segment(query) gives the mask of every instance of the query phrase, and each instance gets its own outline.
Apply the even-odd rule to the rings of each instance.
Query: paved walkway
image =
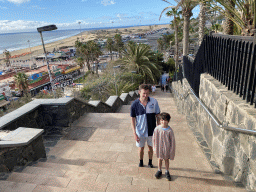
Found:
[[[22,170],[17,170],[11,174],[7,181],[0,181],[0,191],[9,192],[13,191],[28,192],[58,192],[62,191],[67,192],[103,191],[108,192],[116,191],[149,192],[174,191],[217,192],[244,191],[244,189],[236,188],[232,182],[225,181],[221,175],[215,174],[187,125],[185,116],[178,113],[173,99],[169,93],[163,93],[158,88],[154,97],[158,100],[162,112],[169,112],[172,117],[170,125],[173,127],[176,139],[176,159],[170,163],[170,172],[174,181],[168,181],[163,177],[160,179],[155,179],[154,175],[157,170],[157,160],[154,156],[153,163],[156,168],[138,167],[138,156],[130,124],[129,105],[123,106],[119,113],[90,113],[82,116],[56,145],[48,147],[47,160],[42,160],[29,166]],[[147,150],[144,160],[147,164]]]

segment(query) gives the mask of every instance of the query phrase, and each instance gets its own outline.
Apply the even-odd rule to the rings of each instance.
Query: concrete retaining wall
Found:
[[[177,106],[183,114],[187,115],[188,123],[202,148],[205,152],[206,156],[216,171],[220,171],[231,178],[238,183],[243,183],[249,190],[256,190],[256,141],[255,136],[240,133],[232,131],[228,131],[218,127],[212,119],[199,103],[194,95],[188,91],[190,87],[185,78],[182,85],[181,82],[173,82],[172,85]],[[208,74],[201,74],[199,95],[201,100],[218,120],[220,124],[251,130],[256,130],[256,109],[248,104],[238,96],[231,91],[227,90],[227,88]]]

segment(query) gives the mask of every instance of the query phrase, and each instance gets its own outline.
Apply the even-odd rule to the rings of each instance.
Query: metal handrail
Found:
[[[245,134],[256,135],[256,131],[250,130],[239,128],[228,126],[221,124],[219,122],[214,116],[203,103],[196,95],[192,89],[191,88],[189,89],[191,92],[196,98],[200,104],[212,119],[218,127],[219,127],[226,130],[233,131],[234,131]],[[177,95],[180,93],[176,93]],[[183,94],[182,97],[184,98]],[[175,92],[177,92],[176,89]]]
[[[228,126],[220,124],[216,118],[214,116],[207,108],[202,102],[196,95],[192,89],[190,87],[190,90],[192,93],[196,98],[198,100],[200,104],[205,110],[208,114],[213,120],[216,124],[218,126],[221,128],[226,129],[224,130],[235,131],[241,133],[253,135],[256,135],[256,131],[250,130],[239,128]]]

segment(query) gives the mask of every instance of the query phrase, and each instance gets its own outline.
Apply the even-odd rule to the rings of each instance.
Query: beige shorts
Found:
[[[152,138],[152,136],[148,136],[150,137],[142,137],[140,138],[140,142],[138,142],[140,143],[136,142],[136,146],[139,147],[144,147],[146,142],[147,142],[147,145],[153,147]]]

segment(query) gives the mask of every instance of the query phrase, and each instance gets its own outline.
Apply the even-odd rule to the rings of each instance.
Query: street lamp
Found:
[[[115,85],[116,94],[118,97],[117,91],[116,78],[115,70],[116,68],[120,68],[121,66],[119,64],[118,66],[114,66],[113,69],[114,69],[114,73]]]
[[[81,40],[82,43],[82,37],[81,28],[81,24],[80,26],[81,22],[78,22],[78,23],[80,27]]]
[[[44,31],[50,31],[55,30],[57,29],[56,25],[47,25],[49,26],[45,26],[37,28],[37,30],[40,34],[42,42],[44,52],[47,65],[48,72],[49,76],[52,89],[53,92],[53,86],[54,86],[52,82],[52,77],[49,65],[47,58],[47,56],[44,44],[42,33]]]

